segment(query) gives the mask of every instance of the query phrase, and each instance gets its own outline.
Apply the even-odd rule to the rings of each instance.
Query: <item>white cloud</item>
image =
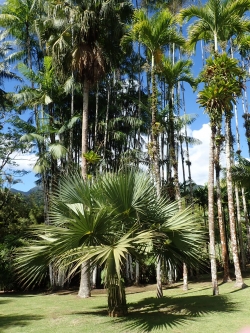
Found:
[[[7,166],[8,169],[13,170],[18,170],[33,171],[33,168],[37,160],[37,156],[34,154],[26,153],[28,154],[14,153],[11,156],[11,158],[15,161],[17,165],[15,166]]]
[[[189,147],[189,151],[191,166],[191,176],[193,181],[197,184],[202,185],[208,182],[208,175],[209,153],[210,136],[211,130],[209,124],[203,124],[201,129],[192,131],[189,127],[188,131],[188,135],[194,138],[199,139],[202,143],[199,145],[194,145]],[[182,176],[181,163],[179,163],[179,169],[180,181],[182,181]],[[225,165],[225,157],[223,152],[221,158],[223,168]],[[188,179],[188,170],[186,165],[185,170],[186,179]]]

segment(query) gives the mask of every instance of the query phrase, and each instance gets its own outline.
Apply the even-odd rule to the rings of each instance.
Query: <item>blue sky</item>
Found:
[[[192,179],[199,184],[203,184],[207,182],[208,172],[208,156],[209,146],[210,130],[208,117],[199,106],[196,102],[197,92],[193,92],[191,88],[185,85],[185,90],[186,112],[189,114],[196,114],[198,117],[188,130],[188,134],[193,136],[203,142],[201,145],[192,147],[190,149],[190,160],[192,164]],[[16,161],[19,165],[19,168],[29,171],[29,173],[21,178],[22,182],[13,186],[16,189],[26,191],[35,186],[35,182],[36,178],[34,173],[32,171],[32,166],[35,160],[35,155],[29,155],[23,156],[15,156]],[[243,115],[241,100],[238,100],[238,106],[239,116],[238,116],[240,128],[242,157],[248,157],[248,148],[244,133],[242,113]],[[197,76],[202,68],[201,49],[201,44],[199,43],[196,50],[196,54],[191,57],[194,63],[193,70],[194,76]],[[7,91],[14,91],[16,83],[12,82],[5,82],[4,89]],[[235,122],[233,118],[232,125],[232,129],[235,133]],[[249,92],[249,83],[246,91]],[[0,4],[2,4],[4,0],[0,0]],[[180,169],[180,176],[182,173]]]

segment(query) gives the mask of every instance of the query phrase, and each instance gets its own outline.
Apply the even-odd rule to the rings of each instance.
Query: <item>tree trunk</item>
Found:
[[[215,242],[214,225],[215,227],[214,218],[214,152],[215,148],[214,144],[215,140],[215,134],[216,130],[214,125],[211,125],[211,137],[210,142],[209,163],[209,167],[208,190],[208,206],[209,240],[209,249],[210,255],[211,271],[212,283],[213,295],[218,295],[219,293],[217,276],[216,255],[215,246]]]
[[[81,267],[81,272],[80,287],[78,292],[78,296],[82,298],[87,298],[91,296],[90,276],[89,264],[88,260],[87,262],[84,262]]]
[[[124,283],[121,281],[116,280],[118,279],[114,279],[114,282],[110,281],[108,287],[107,291],[108,293],[108,308],[109,316],[112,317],[120,317],[125,316],[128,314],[128,310],[126,300],[125,290]]]
[[[106,153],[108,137],[108,121],[109,117],[110,99],[111,88],[110,85],[110,80],[108,77],[107,86],[107,103],[105,119],[105,125],[104,140],[104,144],[103,158],[106,165],[109,164],[105,161],[106,157]]]
[[[220,164],[220,160],[221,142],[217,142],[216,145],[215,169],[216,173],[216,187],[217,199],[218,219],[220,236],[221,246],[222,257],[223,267],[223,282],[227,282],[231,281],[229,267],[229,258],[227,249],[226,238],[225,228],[223,216],[222,205],[221,193],[220,176],[220,171],[221,169]],[[222,134],[218,131],[217,137]]]
[[[94,137],[94,149],[97,149],[97,129],[98,125],[99,109],[99,82],[97,82],[96,93],[96,103],[95,116],[95,120]]]
[[[159,156],[158,135],[159,131],[159,127],[157,121],[156,123],[157,107],[157,88],[155,75],[154,56],[152,56],[152,63],[151,78],[152,82],[151,87],[152,85],[151,104],[151,115],[152,119],[151,124],[151,141],[149,147],[149,154],[151,157],[152,161],[153,173],[155,181],[157,193],[158,197],[160,194],[160,177]]]
[[[183,263],[183,290],[186,291],[188,290],[188,272],[187,267],[185,263]]]
[[[162,283],[161,274],[162,276],[161,272],[162,274],[161,265],[161,260],[159,256],[157,259],[156,273],[157,283],[157,298],[162,298],[163,296]]]
[[[83,104],[82,123],[82,170],[82,176],[85,181],[87,178],[87,161],[85,157],[83,155],[84,154],[88,152],[88,113],[89,95],[89,91],[90,87],[89,83],[86,78],[85,80],[84,78],[83,87]]]
[[[89,83],[86,78],[85,80],[84,78],[83,89],[83,103],[82,126],[82,176],[84,180],[87,180],[87,161],[83,154],[87,153],[88,149],[88,114],[89,94],[89,90],[90,88]],[[82,298],[87,298],[91,296],[90,277],[90,270],[88,269],[89,263],[87,262],[82,263],[81,272],[80,285],[79,289],[78,296]]]
[[[236,184],[235,186],[235,198],[236,202],[237,218],[238,226],[239,244],[240,248],[241,264],[242,270],[245,271],[246,269],[246,259],[244,247],[243,236],[242,231],[241,220],[240,203],[238,186]]]
[[[236,283],[235,282],[236,287],[238,287],[242,288],[245,286],[243,280],[240,267],[238,251],[237,243],[236,224],[234,212],[233,189],[232,177],[231,170],[231,143],[230,136],[231,138],[230,123],[230,118],[229,120],[227,116],[226,119],[226,175],[227,181],[228,203],[229,221],[230,227],[231,245],[232,249],[233,259],[235,269]]]
[[[135,272],[135,285],[136,285],[138,286],[140,282],[140,268],[139,263],[140,262],[136,261]]]
[[[249,256],[250,250],[250,228],[248,214],[246,201],[245,192],[244,188],[242,186],[242,198],[243,202],[244,216],[246,225],[247,233],[247,240],[248,254]]]

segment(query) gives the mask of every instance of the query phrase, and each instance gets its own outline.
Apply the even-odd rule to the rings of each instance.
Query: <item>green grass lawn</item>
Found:
[[[183,292],[180,283],[164,290],[164,298],[159,300],[155,298],[154,286],[143,288],[127,288],[127,299],[129,306],[129,315],[125,318],[108,318],[106,308],[106,295],[95,289],[92,297],[88,299],[79,299],[76,292],[64,292],[52,294],[11,294],[0,294],[0,332],[19,333],[91,333],[150,332],[189,333],[237,333],[241,327],[250,326],[250,287],[239,290],[234,288],[234,282],[220,285],[220,295],[211,297],[211,283],[207,282],[200,283],[189,283],[189,291]],[[250,279],[245,277],[245,283],[250,286]]]

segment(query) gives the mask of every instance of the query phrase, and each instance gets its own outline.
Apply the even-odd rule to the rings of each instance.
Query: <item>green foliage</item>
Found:
[[[27,287],[39,283],[47,273],[48,266],[52,261],[55,266],[69,268],[69,275],[75,274],[84,262],[89,261],[91,266],[100,265],[105,266],[105,284],[108,288],[109,304],[114,304],[114,297],[122,297],[116,300],[124,310],[125,300],[123,295],[124,289],[122,271],[128,254],[140,261],[145,254],[160,256],[174,264],[179,264],[184,261],[190,265],[199,263],[199,250],[203,247],[204,233],[200,228],[200,218],[195,215],[190,208],[180,212],[177,203],[170,204],[164,199],[158,197],[151,180],[146,174],[131,171],[117,174],[106,174],[93,183],[83,181],[82,177],[75,174],[62,180],[52,201],[50,218],[51,226],[32,229],[36,238],[31,246],[23,248],[17,256],[16,269],[20,282]],[[110,305],[109,311],[112,312],[116,310]]]
[[[212,122],[216,123],[221,119],[223,111],[230,119],[232,116],[233,104],[236,104],[236,98],[240,96],[244,87],[243,80],[245,73],[238,65],[238,60],[236,59],[229,58],[226,53],[220,54],[222,55],[217,54],[213,57],[208,58],[205,67],[200,74],[199,81],[205,83],[205,87],[199,92],[197,100],[201,107],[204,107]]]
[[[243,186],[248,189],[249,187],[250,189],[250,162],[246,159],[242,157],[238,156],[237,157],[238,163],[232,167],[232,176],[234,181],[240,185]]]
[[[86,152],[88,153],[83,154],[86,159],[87,163],[89,164],[93,164],[93,165],[98,163],[101,159],[101,155],[100,157],[98,154],[91,150],[92,151]]]
[[[1,188],[0,191],[0,237],[1,241],[0,248],[0,290],[9,290],[17,287],[16,278],[14,272],[14,257],[17,248],[27,243],[26,238],[26,228],[32,224],[42,223],[44,221],[43,212],[43,204],[37,202],[31,197],[25,197],[17,193],[13,193],[8,189]]]
[[[236,35],[240,35],[249,30],[249,19],[243,15],[250,9],[250,0],[208,0],[203,6],[197,5],[192,5],[181,10],[179,16],[179,22],[189,21],[193,18],[197,18],[190,25],[188,29],[188,35],[187,46],[189,50],[193,50],[199,40],[203,40],[207,42],[214,43],[214,49],[216,53],[218,50],[217,42],[221,42],[222,49],[224,49],[223,43],[228,42],[230,38]]]

